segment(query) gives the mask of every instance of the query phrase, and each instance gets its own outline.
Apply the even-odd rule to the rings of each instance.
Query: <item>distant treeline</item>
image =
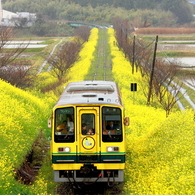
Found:
[[[183,0],[121,0],[56,0],[6,0],[2,0],[3,5],[3,9],[14,12],[28,12],[37,13],[43,15],[46,19],[51,20],[76,20],[92,22],[111,23],[113,17],[121,17],[130,20],[138,25],[142,25],[163,26],[174,26],[192,22],[193,20],[193,8],[187,1]]]

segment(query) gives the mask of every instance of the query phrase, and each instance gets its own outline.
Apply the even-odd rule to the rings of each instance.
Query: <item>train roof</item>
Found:
[[[72,82],[67,85],[64,91],[60,97],[56,105],[57,106],[69,105],[84,104],[102,104],[113,105],[122,106],[122,104],[120,94],[118,87],[116,83],[111,81],[79,81],[77,82]]]

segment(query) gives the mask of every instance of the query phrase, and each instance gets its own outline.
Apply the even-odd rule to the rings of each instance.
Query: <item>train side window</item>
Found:
[[[63,107],[65,108],[60,108],[56,109],[55,114],[54,131],[55,137],[55,141],[58,142],[70,142],[74,141],[74,136],[72,138],[72,135],[74,135],[74,109],[73,107]]]
[[[116,141],[121,142],[122,140],[122,126],[121,113],[122,113],[120,108],[112,107],[103,107],[102,110],[102,122],[103,120],[102,129],[102,138],[104,142],[112,142]]]
[[[94,135],[95,133],[95,115],[91,113],[86,113],[88,114],[82,114],[81,117],[81,122],[82,120],[81,127],[81,134],[84,135]]]

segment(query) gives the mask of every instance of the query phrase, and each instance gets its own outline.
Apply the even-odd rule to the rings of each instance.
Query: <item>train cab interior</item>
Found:
[[[103,126],[98,129],[98,133],[99,133],[99,129],[102,136],[102,140],[103,142],[116,141],[120,142],[123,140],[122,117],[121,119],[122,114],[120,108],[114,107],[103,106],[101,110],[102,121],[102,125]],[[65,108],[60,108],[56,109],[55,114],[55,122],[54,127],[55,129],[54,134],[54,138],[56,142],[74,142],[75,140],[75,125],[74,121],[75,117],[74,108],[72,107],[63,107]],[[97,116],[93,113],[83,113],[81,116],[81,121],[79,129],[81,135],[94,135],[97,133],[97,129],[94,129],[97,127],[95,123],[96,123]]]
[[[74,128],[75,130],[74,123],[74,108],[72,107],[68,107],[64,108],[60,108],[56,109],[55,114],[55,125],[54,123],[55,129],[55,134],[54,138],[56,142],[74,142],[75,138],[74,137]]]
[[[84,135],[95,135],[96,131],[95,126],[95,115],[92,113],[85,113],[81,115],[81,134]]]
[[[122,123],[121,114],[121,110],[120,108],[110,107],[103,107],[102,112],[102,138],[104,142],[115,141],[122,141]]]

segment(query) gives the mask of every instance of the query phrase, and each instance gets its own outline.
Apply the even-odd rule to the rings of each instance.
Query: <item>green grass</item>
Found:
[[[55,43],[56,41],[52,39],[53,40],[46,40],[38,44],[45,44],[49,45]]]
[[[165,57],[166,54],[166,57],[194,57],[195,56],[195,52],[191,51],[163,51],[163,53],[161,52],[157,52],[157,56],[160,56]]]
[[[43,48],[28,48],[23,52],[26,53],[38,53],[43,51],[45,49]]]
[[[93,59],[91,67],[88,74],[87,79],[89,79],[94,80],[92,79],[101,80],[113,80],[111,71],[111,67],[112,61],[111,62],[112,57],[110,53],[110,48],[108,44],[108,35],[106,31],[107,30],[100,30],[98,36],[98,42],[95,53],[94,54],[94,59]],[[96,74],[96,77],[94,77],[94,74]]]
[[[188,85],[183,84],[182,87],[183,88],[186,90],[186,94],[189,95],[190,99],[195,103],[195,95],[194,90],[187,86]],[[184,106],[189,108],[192,107],[184,97],[182,95],[181,100],[183,103],[183,105],[186,105]],[[195,83],[194,84],[195,86]]]
[[[163,35],[158,35],[158,39],[159,43],[161,41],[193,41],[188,43],[194,43],[195,41],[195,35],[186,34],[185,36],[183,35],[167,35],[163,34],[165,35],[161,34]],[[154,40],[156,36],[155,34],[153,35],[139,35],[137,36],[145,40]],[[180,44],[185,44],[182,42],[180,42]]]
[[[194,77],[194,70],[190,69],[189,70],[187,69],[178,69],[176,76],[179,78],[181,77],[182,80],[182,77]]]
[[[132,121],[131,125],[128,129],[127,136],[127,152],[126,187],[126,195],[133,194],[157,194],[162,192],[162,190],[170,189],[170,195],[173,188],[177,188],[177,192],[181,191],[180,186],[187,186],[191,190],[194,186],[189,182],[193,171],[193,166],[191,153],[192,149],[190,144],[193,138],[193,126],[189,126],[192,124],[189,120],[190,115],[183,118],[180,113],[167,119],[167,122],[162,121],[159,123],[158,119],[162,113],[155,108],[129,104],[131,97],[129,95],[129,99],[123,98],[127,100],[128,112]],[[3,155],[3,160],[9,159],[5,162],[11,162],[11,166],[7,163],[5,167],[1,168],[0,194],[10,194],[14,195],[19,194],[37,195],[42,193],[53,194],[56,185],[53,181],[53,177],[50,158],[48,153],[44,163],[35,182],[32,186],[25,186],[14,180],[12,169],[15,164],[19,165],[26,154],[27,148],[29,149],[38,132],[37,127],[43,128],[47,135],[50,136],[50,130],[46,128],[46,120],[51,111],[50,107],[55,103],[54,99],[51,94],[47,95],[42,94],[37,90],[30,93],[17,92],[16,88],[7,88],[1,82],[1,113],[3,113],[0,129],[2,133],[0,135],[1,140],[0,144],[0,148],[4,148],[8,152]],[[105,46],[106,56],[100,54],[100,62],[97,53],[94,54],[95,56],[90,72],[87,74],[91,77],[95,71],[97,65],[101,67],[107,64],[109,65],[112,58],[109,53],[110,49],[108,45]],[[122,73],[120,81],[122,87],[125,87],[125,92],[129,93],[129,84],[125,85],[127,81],[131,77],[124,77],[127,75]],[[180,71],[177,75],[193,74],[193,71]],[[98,47],[103,47],[99,37]],[[20,129],[21,125],[25,131],[15,131]],[[118,73],[124,69],[119,66]],[[107,36],[101,32],[98,36]],[[5,134],[5,129],[9,130],[9,134]],[[99,68],[101,74],[104,68]],[[187,123],[182,123],[184,118]],[[19,148],[24,150],[18,152]],[[139,100],[139,95],[135,97]],[[6,140],[6,136],[11,136]],[[46,78],[43,77],[42,83]],[[33,57],[34,60],[39,57]],[[128,67],[126,73],[130,70]],[[15,112],[20,112],[20,115]],[[24,120],[25,116],[28,119]],[[155,129],[153,124],[156,124]],[[184,160],[189,158],[189,161]],[[185,150],[183,146],[187,147]],[[7,89],[6,93],[3,92]],[[47,75],[49,79],[51,77]],[[193,100],[195,95],[193,95]]]

